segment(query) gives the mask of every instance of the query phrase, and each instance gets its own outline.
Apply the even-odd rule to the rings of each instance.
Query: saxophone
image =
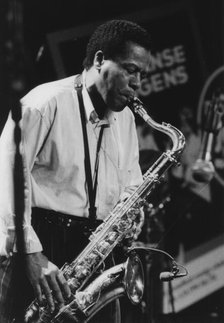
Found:
[[[89,239],[89,243],[76,259],[69,264],[65,263],[61,270],[68,283],[72,295],[65,305],[61,309],[57,309],[51,314],[46,303],[40,306],[35,299],[26,311],[25,318],[25,323],[64,323],[68,321],[79,322],[87,322],[101,309],[111,301],[122,296],[127,295],[133,304],[138,304],[142,299],[144,287],[144,277],[141,262],[135,251],[132,251],[126,262],[122,263],[110,268],[102,273],[95,279],[90,279],[104,262],[106,258],[112,251],[125,237],[131,228],[133,223],[129,218],[127,214],[131,208],[140,208],[145,204],[146,199],[159,183],[164,174],[172,165],[177,164],[185,145],[185,139],[182,133],[176,128],[169,124],[165,123],[160,124],[154,121],[148,114],[144,108],[142,103],[138,98],[134,97],[128,102],[128,106],[131,110],[139,115],[151,126],[155,129],[164,133],[169,136],[172,142],[172,149],[163,153],[147,171],[144,175],[142,183],[131,196],[112,210],[103,222],[92,234]]]

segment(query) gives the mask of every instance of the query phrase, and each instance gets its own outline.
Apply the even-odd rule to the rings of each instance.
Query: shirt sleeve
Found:
[[[16,250],[15,225],[15,203],[14,176],[15,158],[16,146],[14,141],[15,125],[10,113],[0,138],[0,214],[0,255],[9,255],[9,253]],[[42,251],[42,246],[31,224],[31,194],[30,179],[31,165],[33,164],[34,156],[34,151],[33,146],[30,148],[24,147],[24,143],[22,139],[19,147],[20,155],[22,158],[24,185],[24,210],[23,227],[25,246],[25,252],[30,253]],[[31,119],[30,111],[28,111],[29,118],[26,112],[20,124],[26,127],[26,123],[30,125],[33,123],[40,124],[41,119],[39,113],[34,113],[34,115]],[[31,161],[30,155],[33,155],[33,160]],[[31,149],[33,154],[29,153]]]

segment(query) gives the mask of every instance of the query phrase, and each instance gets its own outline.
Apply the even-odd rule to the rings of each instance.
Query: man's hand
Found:
[[[51,312],[55,311],[55,305],[53,296],[57,302],[59,307],[64,306],[65,298],[70,297],[71,293],[70,289],[63,275],[60,271],[57,266],[51,263],[41,252],[26,254],[26,268],[28,277],[33,287],[35,295],[39,303],[41,304],[43,300],[43,295],[45,295],[48,304]]]
[[[138,237],[141,232],[143,224],[144,224],[144,213],[142,208],[132,208],[127,212],[128,218],[132,223],[132,225],[130,229],[123,242],[125,246],[130,247],[133,242],[133,241],[137,240]]]
[[[142,225],[143,227],[145,217],[143,209],[144,208],[137,205],[136,206],[131,208],[126,212],[127,218],[127,225],[129,228],[125,237],[122,242],[123,247],[126,249],[126,247],[130,247],[133,242],[133,241],[137,240],[138,237],[142,230]],[[117,203],[116,208],[118,210],[123,207],[124,204],[128,197],[127,195],[126,197],[124,197]]]

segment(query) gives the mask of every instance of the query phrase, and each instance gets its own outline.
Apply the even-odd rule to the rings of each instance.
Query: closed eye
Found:
[[[122,67],[126,70],[128,74],[133,75],[135,75],[137,78],[137,74],[140,73],[140,79],[142,80],[147,77],[147,73],[145,71],[141,71],[138,66],[137,66],[133,64],[123,64]]]
[[[139,70],[137,66],[133,64],[122,64],[122,67],[130,74],[134,74],[138,72]]]

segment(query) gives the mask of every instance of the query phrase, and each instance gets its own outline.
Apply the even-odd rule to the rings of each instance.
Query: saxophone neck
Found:
[[[178,129],[170,124],[166,123],[163,122],[162,124],[158,123],[152,119],[145,109],[143,104],[139,98],[135,97],[131,99],[130,99],[128,103],[128,107],[135,113],[139,115],[147,124],[156,130],[157,130],[169,136],[172,142],[172,148],[170,152],[177,155],[181,154],[184,148],[185,144],[185,138],[182,132]]]

